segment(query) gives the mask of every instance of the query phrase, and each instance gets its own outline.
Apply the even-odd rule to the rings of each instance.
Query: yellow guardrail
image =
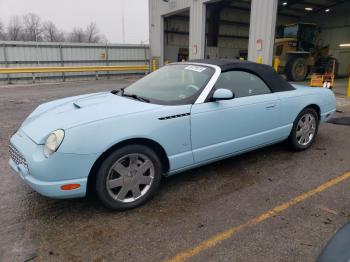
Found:
[[[132,66],[76,66],[66,67],[68,66],[60,67],[28,67],[6,68],[0,68],[0,74],[9,74],[30,73],[34,74],[37,73],[58,73],[81,72],[94,72],[117,71],[149,71],[149,65],[134,65]]]

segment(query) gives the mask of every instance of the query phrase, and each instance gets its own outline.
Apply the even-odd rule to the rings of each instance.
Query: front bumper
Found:
[[[43,146],[36,144],[28,137],[22,131],[18,131],[10,140],[10,145],[16,150],[17,154],[14,157],[13,152],[9,155],[13,156],[9,161],[10,166],[32,189],[45,196],[53,198],[72,198],[83,197],[86,195],[87,185],[87,179],[92,166],[98,156],[94,154],[90,154],[86,155],[82,154],[68,154],[57,152],[50,157],[46,159],[43,154]],[[81,187],[71,190],[62,190],[61,186],[68,184],[79,184]]]

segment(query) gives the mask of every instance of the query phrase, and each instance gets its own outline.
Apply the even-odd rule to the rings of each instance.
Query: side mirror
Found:
[[[213,102],[214,101],[225,100],[229,100],[234,98],[234,94],[231,90],[220,88],[215,91],[212,97]]]

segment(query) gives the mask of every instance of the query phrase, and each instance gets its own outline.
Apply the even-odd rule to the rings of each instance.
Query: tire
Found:
[[[290,135],[288,139],[293,149],[297,151],[301,151],[309,148],[314,142],[318,131],[319,123],[319,118],[317,113],[314,109],[309,107],[302,110],[294,121],[292,130]],[[304,121],[308,120],[308,122]]]
[[[145,146],[136,144],[134,145],[129,145],[116,150],[107,157],[102,163],[97,174],[95,188],[97,195],[102,204],[108,208],[114,210],[125,210],[134,208],[143,204],[154,195],[160,184],[162,176],[162,164],[157,154],[151,149]]]
[[[304,81],[308,75],[309,67],[308,67],[306,59],[302,57],[294,56],[296,57],[291,57],[286,66],[286,74],[288,81]]]

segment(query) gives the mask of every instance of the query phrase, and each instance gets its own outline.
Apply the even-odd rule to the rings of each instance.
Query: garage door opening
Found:
[[[309,0],[305,1],[301,0],[280,0],[279,4],[274,54],[275,58],[279,58],[280,64],[278,69],[281,74],[284,74],[289,81],[305,82],[306,84],[310,84],[310,78],[312,74],[317,74],[322,75],[334,73],[336,79],[333,87],[342,87],[344,95],[346,90],[346,78],[349,74],[350,68],[350,1],[334,0]]]
[[[224,1],[220,1],[207,4],[206,9],[206,34],[205,57],[208,58],[236,58],[247,59],[248,55],[248,48],[249,30],[251,7],[251,0],[226,0]]]
[[[189,10],[187,10],[174,14],[170,16],[164,17],[164,63],[174,62],[187,61],[189,56]]]

